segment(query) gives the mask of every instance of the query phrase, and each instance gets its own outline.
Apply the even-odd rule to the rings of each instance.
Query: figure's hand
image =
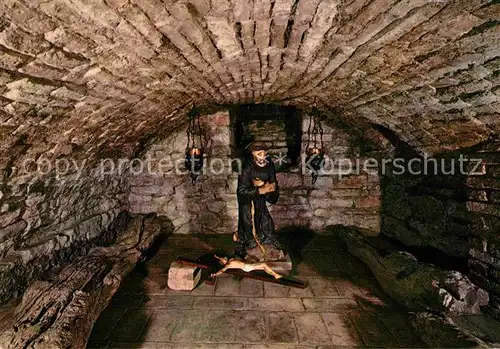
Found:
[[[265,185],[265,182],[260,179],[256,178],[258,179],[253,179],[253,183],[255,187],[261,187]]]
[[[275,183],[266,183],[261,187],[259,189],[259,193],[261,194],[265,194],[270,192],[274,192],[275,190]]]

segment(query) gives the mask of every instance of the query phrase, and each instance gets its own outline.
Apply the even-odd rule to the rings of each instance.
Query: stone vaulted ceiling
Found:
[[[0,5],[0,169],[24,158],[41,154],[54,157],[75,154],[99,154],[130,155],[144,137],[157,133],[164,133],[186,121],[186,112],[193,104],[272,102],[309,106],[315,99],[321,107],[337,110],[347,120],[363,119],[389,128],[414,147],[430,153],[472,145],[498,136],[500,129],[500,3],[493,0],[178,0],[1,0]]]

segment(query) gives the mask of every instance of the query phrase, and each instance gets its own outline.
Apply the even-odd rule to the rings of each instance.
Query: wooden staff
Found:
[[[252,233],[257,244],[261,250],[263,254],[263,259],[264,261],[266,256],[266,252],[265,248],[260,242],[257,236],[255,225],[254,217],[255,215],[255,210],[254,201],[252,200],[251,204],[251,208],[252,226]]]

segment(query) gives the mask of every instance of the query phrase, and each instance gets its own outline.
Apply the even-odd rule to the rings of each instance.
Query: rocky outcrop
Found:
[[[94,322],[105,308],[112,296],[119,287],[122,280],[133,268],[136,263],[146,259],[148,251],[161,235],[171,232],[171,227],[168,221],[154,216],[137,216],[130,217],[125,231],[115,231],[117,243],[105,247],[101,246],[92,248],[89,253],[64,268],[57,274],[44,281],[37,281],[31,284],[23,296],[22,301],[0,338],[0,348],[5,349],[30,348],[49,349],[84,348],[86,344]]]
[[[410,309],[422,311],[428,309],[458,313],[478,313],[481,306],[486,306],[489,300],[488,293],[475,285],[465,276],[457,271],[449,271],[441,269],[431,264],[420,262],[413,255],[396,249],[388,242],[379,237],[366,237],[353,228],[339,227],[336,230],[341,238],[345,242],[350,253],[361,259],[371,270],[385,292],[398,302]]]
[[[374,237],[365,236],[354,228],[337,226],[334,230],[346,244],[349,252],[362,260],[372,272],[384,291],[396,301],[413,311],[410,315],[410,322],[417,333],[421,336],[422,340],[432,348],[492,348],[490,341],[478,335],[465,326],[457,325],[449,315],[477,314],[481,312],[482,308],[488,305],[489,299],[488,293],[474,284],[464,275],[457,271],[444,270],[431,264],[419,261],[410,253],[397,250],[391,243],[380,236]]]

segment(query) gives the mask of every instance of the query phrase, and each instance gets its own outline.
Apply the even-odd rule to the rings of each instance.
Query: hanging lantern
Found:
[[[199,174],[203,167],[204,163],[204,151],[202,147],[202,132],[200,124],[199,116],[194,105],[189,115],[190,119],[189,124],[187,131],[187,144],[185,156],[185,164],[186,170],[190,171],[190,176],[192,180],[192,184],[194,185]],[[196,133],[199,137],[199,145],[196,145]]]
[[[320,120],[320,114],[317,108],[316,109],[316,102],[310,115],[310,120],[308,130],[306,152],[306,161],[307,167],[311,170],[312,174],[312,184],[314,184],[318,178],[319,172],[324,166],[325,160],[325,155],[323,145],[323,131]],[[318,135],[319,137],[319,143],[318,140]]]

